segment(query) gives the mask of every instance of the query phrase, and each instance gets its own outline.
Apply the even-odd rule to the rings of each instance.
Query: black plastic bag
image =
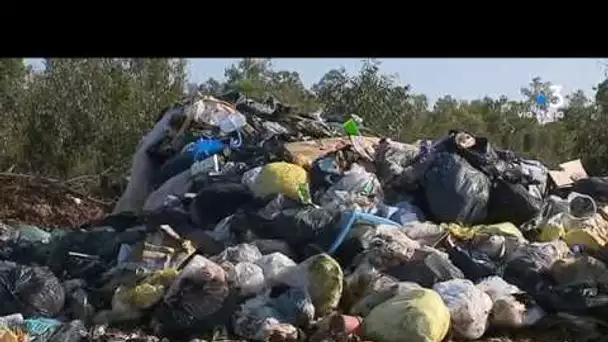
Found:
[[[109,268],[110,264],[114,263],[122,244],[133,244],[142,240],[145,238],[146,228],[142,227],[131,228],[119,233],[110,227],[97,227],[88,231],[80,230],[70,232],[61,237],[54,245],[48,264],[52,271],[61,277],[65,275],[71,278],[82,278],[88,281],[95,278]]]
[[[513,184],[501,179],[496,179],[490,195],[488,206],[488,215],[487,219],[488,223],[510,222],[518,226],[536,217],[540,212],[542,205],[542,199],[536,197],[531,194],[523,184]]]
[[[424,287],[432,287],[435,283],[456,279],[460,279],[464,278],[463,272],[451,262],[449,258],[445,257],[437,252],[433,252],[423,257],[418,257],[415,255],[413,260],[403,263],[399,265],[390,267],[384,271],[384,273],[400,281],[405,281],[414,282]]]
[[[487,212],[487,206],[490,195],[491,184],[485,174],[474,168],[464,159],[458,155],[446,152],[440,152],[435,156],[422,180],[422,184],[430,210],[436,220],[445,222],[478,223],[485,220]]]
[[[193,221],[202,227],[206,227],[212,229],[214,225],[226,217],[236,212],[238,208],[252,201],[253,195],[246,185],[234,183],[216,183],[200,190],[197,194],[190,208]]]
[[[608,177],[591,177],[583,179],[577,180],[573,185],[571,191],[580,193],[588,195],[598,202],[604,203],[608,203]]]
[[[320,194],[324,193],[327,189],[339,181],[343,176],[345,171],[349,170],[353,164],[357,162],[360,158],[359,154],[354,149],[351,144],[346,146],[336,151],[327,154],[317,159],[313,162],[310,174],[311,182],[310,181],[311,191],[314,194],[318,193]]]
[[[177,175],[187,170],[191,167],[194,162],[194,158],[193,153],[186,152],[184,153],[179,153],[172,157],[163,164],[155,180],[154,179],[153,189],[157,189],[168,180]]]
[[[295,250],[300,250],[305,245],[309,243],[313,243],[328,247],[337,235],[342,219],[342,213],[323,207],[319,208],[307,205],[303,205],[279,195],[266,205],[263,209],[249,215],[251,229],[258,237],[268,239],[280,239],[285,241]]]
[[[88,341],[88,332],[83,322],[79,320],[75,320],[68,323],[63,324],[50,338],[47,342],[83,342]]]
[[[476,282],[490,276],[496,275],[501,276],[506,265],[499,260],[495,260],[486,254],[473,248],[467,248],[455,245],[449,247],[447,251],[452,262],[461,270],[462,270],[466,278]]]
[[[24,266],[10,262],[1,262],[0,267],[0,316],[16,313],[21,313],[26,317],[53,317],[61,311],[64,305],[65,299],[65,295],[63,287],[58,279],[48,268]]]

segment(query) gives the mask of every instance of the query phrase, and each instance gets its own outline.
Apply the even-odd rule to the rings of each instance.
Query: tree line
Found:
[[[437,100],[431,108],[426,95],[413,93],[408,85],[399,85],[395,76],[381,73],[379,61],[366,59],[358,73],[349,74],[342,68],[330,70],[312,87],[306,88],[297,72],[273,69],[272,60],[246,58],[225,69],[225,80],[209,79],[201,84],[189,84],[187,78],[187,61],[181,59],[93,58],[89,59],[44,59],[44,70],[35,70],[27,66],[23,59],[0,59],[0,171],[9,170],[62,178],[128,169],[132,154],[141,138],[153,125],[160,112],[165,108],[180,101],[187,93],[195,91],[216,95],[231,90],[241,91],[249,97],[262,100],[270,95],[302,112],[321,110],[329,116],[347,118],[351,113],[362,117],[366,126],[378,134],[404,142],[439,137],[451,129],[464,129],[481,136],[487,136],[493,144],[542,161],[552,167],[568,159],[581,158],[589,172],[595,174],[608,174],[608,79],[596,86],[594,98],[587,98],[581,90],[565,95],[566,105],[561,111],[564,117],[554,122],[542,123],[526,114],[536,102],[536,95],[540,93],[552,95],[551,83],[536,77],[520,90],[524,100],[487,97],[471,101],[465,101],[446,96]]]

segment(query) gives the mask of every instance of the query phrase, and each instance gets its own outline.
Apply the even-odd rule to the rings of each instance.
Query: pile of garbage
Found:
[[[17,223],[0,227],[0,341],[180,341],[203,340],[294,341],[351,341],[368,340],[377,342],[475,340],[498,331],[524,330],[551,322],[571,325],[576,340],[595,341],[605,335],[608,313],[608,208],[608,179],[587,176],[578,160],[563,164],[561,170],[551,171],[541,163],[495,147],[485,138],[455,129],[439,139],[402,143],[363,134],[363,122],[354,115],[346,123],[329,121],[317,113],[303,115],[273,99],[260,103],[233,92],[220,99],[198,96],[164,112],[135,151],[128,186],[109,217],[71,229],[53,230]]]

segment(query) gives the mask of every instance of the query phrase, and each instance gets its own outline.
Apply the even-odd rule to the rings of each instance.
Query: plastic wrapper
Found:
[[[480,338],[484,333],[488,324],[488,318],[493,306],[492,300],[486,293],[476,287],[471,281],[462,279],[456,279],[440,283],[434,285],[433,289],[439,294],[450,310],[450,314],[454,329],[458,337],[473,340]]]

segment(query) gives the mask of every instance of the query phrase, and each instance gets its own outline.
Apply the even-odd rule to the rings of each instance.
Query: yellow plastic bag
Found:
[[[449,310],[441,298],[435,291],[422,288],[414,288],[404,293],[399,295],[375,307],[365,319],[364,326],[365,338],[377,342],[440,342],[445,338],[450,326],[450,315]]]
[[[584,220],[576,220],[568,219],[564,214],[550,220],[545,226],[541,228],[541,233],[539,237],[540,241],[547,242],[560,238],[564,240],[568,246],[580,245],[585,247],[586,249],[596,251],[608,244],[608,222],[603,218],[601,214],[597,214],[594,216]]]
[[[156,272],[146,278],[134,287],[130,288],[124,287],[119,287],[116,291],[112,303],[113,311],[126,311],[134,309],[145,309],[149,308],[161,300],[164,295],[166,290],[173,282],[180,273],[175,269],[170,268],[162,270]]]
[[[15,331],[10,330],[6,327],[2,327],[1,329],[0,327],[0,342],[27,342],[29,339],[28,335],[24,332],[19,330]]]
[[[259,197],[264,197],[277,194],[282,194],[294,200],[301,200],[302,186],[309,192],[308,175],[305,169],[297,165],[284,162],[276,162],[265,165],[257,176],[252,184],[250,184],[250,188],[255,195]]]
[[[471,239],[478,235],[498,235],[508,237],[515,237],[520,239],[524,239],[523,235],[519,229],[513,224],[508,222],[489,225],[479,225],[470,227],[466,227],[456,224],[447,224],[446,230],[458,238],[463,239]]]
[[[548,224],[541,228],[540,234],[537,239],[541,242],[549,242],[558,239],[562,238],[566,233],[564,227],[560,224]]]

